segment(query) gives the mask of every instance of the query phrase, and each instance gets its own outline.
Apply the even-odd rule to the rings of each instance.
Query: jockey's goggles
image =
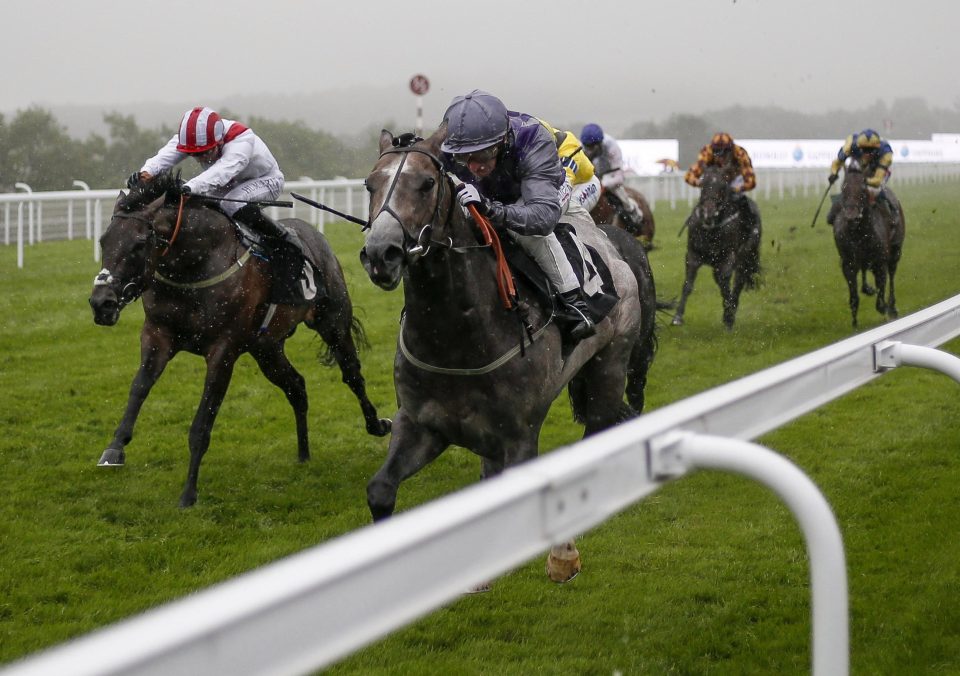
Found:
[[[496,157],[500,148],[500,144],[498,143],[487,148],[467,153],[457,153],[453,155],[454,162],[465,166],[472,162],[486,163]]]

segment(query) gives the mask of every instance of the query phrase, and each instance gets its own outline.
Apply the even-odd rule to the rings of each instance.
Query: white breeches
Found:
[[[250,201],[271,200],[277,199],[282,192],[284,184],[284,177],[266,177],[249,180],[234,186],[219,196],[231,199]],[[240,202],[220,202],[221,209],[230,216],[246,204]]]

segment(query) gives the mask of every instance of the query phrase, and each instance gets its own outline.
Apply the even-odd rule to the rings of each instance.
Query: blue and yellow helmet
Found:
[[[875,131],[869,128],[859,132],[856,136],[856,144],[859,148],[867,150],[880,148],[881,144],[881,139],[879,134]]]

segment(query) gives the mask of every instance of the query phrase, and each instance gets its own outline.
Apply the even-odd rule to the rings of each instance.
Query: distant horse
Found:
[[[733,327],[741,293],[744,288],[751,289],[757,285],[760,271],[759,252],[761,237],[760,219],[751,227],[746,205],[742,205],[741,198],[729,187],[729,180],[722,169],[708,166],[702,177],[700,199],[687,221],[688,235],[685,263],[686,271],[681,297],[672,321],[672,325],[682,325],[686,302],[693,289],[698,269],[703,265],[712,266],[714,279],[720,289],[723,305],[723,323],[728,330]]]
[[[523,312],[504,309],[497,290],[497,263],[489,246],[479,244],[477,232],[457,203],[453,183],[438,157],[447,128],[443,126],[428,139],[397,147],[390,132],[380,134],[380,158],[366,180],[372,217],[361,259],[372,282],[389,291],[403,283],[405,304],[393,374],[400,409],[396,413],[387,459],[368,485],[368,504],[375,521],[392,515],[400,483],[434,460],[451,444],[467,448],[482,457],[482,476],[489,477],[537,455],[540,429],[553,401],[567,384],[575,419],[585,425],[585,437],[635,416],[643,409],[645,379],[655,350],[654,321],[656,299],[643,248],[631,241],[618,243],[630,255],[643,257],[626,263],[617,253],[616,246],[585,217],[574,223],[579,236],[606,259],[621,300],[597,327],[597,333],[564,354],[561,336],[549,310],[534,302],[533,288],[522,279],[516,279]],[[547,565],[551,580],[568,580],[580,568],[573,542],[553,548]],[[572,558],[577,564],[563,568],[559,562]]]
[[[652,243],[655,232],[655,222],[653,213],[648,202],[643,194],[632,188],[624,186],[628,194],[636,201],[643,216],[643,222],[639,230],[628,224],[627,220],[622,214],[622,206],[619,200],[608,191],[603,190],[596,205],[590,212],[591,216],[597,224],[611,224],[626,230],[632,235],[638,238],[646,250],[654,247]]]
[[[841,259],[841,268],[848,287],[853,328],[858,328],[859,295],[857,288],[858,273],[862,272],[864,292],[869,294],[865,271],[870,270],[873,274],[876,286],[876,310],[891,319],[898,317],[896,305],[894,280],[905,236],[905,222],[901,205],[889,188],[883,188],[900,218],[894,219],[870,197],[865,177],[858,162],[852,160],[846,167],[840,198],[840,209],[833,223],[835,243]],[[889,279],[889,295],[885,290]]]
[[[119,196],[109,226],[100,239],[104,269],[97,275],[90,301],[95,323],[109,327],[117,323],[122,308],[142,295],[145,319],[141,334],[141,363],[131,387],[126,410],[109,447],[103,452],[99,465],[122,465],[142,404],[169,361],[181,350],[205,357],[208,368],[203,393],[189,433],[190,460],[186,483],[180,498],[181,508],[196,503],[199,466],[209,444],[214,422],[228,388],[235,362],[242,353],[250,353],[266,377],[284,392],[295,414],[299,461],[309,459],[307,423],[308,402],[304,380],[284,354],[284,342],[302,321],[321,336],[342,372],[344,381],[358,398],[368,432],[381,437],[389,432],[391,421],[378,418],[376,409],[367,397],[354,337],[363,340],[362,328],[354,316],[340,265],[323,236],[303,221],[294,218],[281,221],[296,230],[317,273],[315,299],[305,305],[272,305],[269,300],[273,272],[261,256],[251,255],[250,246],[241,241],[236,227],[224,213],[207,207],[197,197],[184,201],[179,208],[149,200],[167,191],[174,179],[163,173],[144,187]]]

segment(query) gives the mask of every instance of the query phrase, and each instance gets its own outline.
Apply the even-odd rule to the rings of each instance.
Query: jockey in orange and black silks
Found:
[[[718,132],[712,137],[711,142],[700,150],[697,160],[688,170],[685,175],[685,180],[690,186],[699,187],[704,170],[708,166],[717,166],[728,170],[731,183],[731,189],[738,193],[744,193],[756,188],[756,179],[751,160],[745,149],[735,143],[730,135],[724,132]]]

